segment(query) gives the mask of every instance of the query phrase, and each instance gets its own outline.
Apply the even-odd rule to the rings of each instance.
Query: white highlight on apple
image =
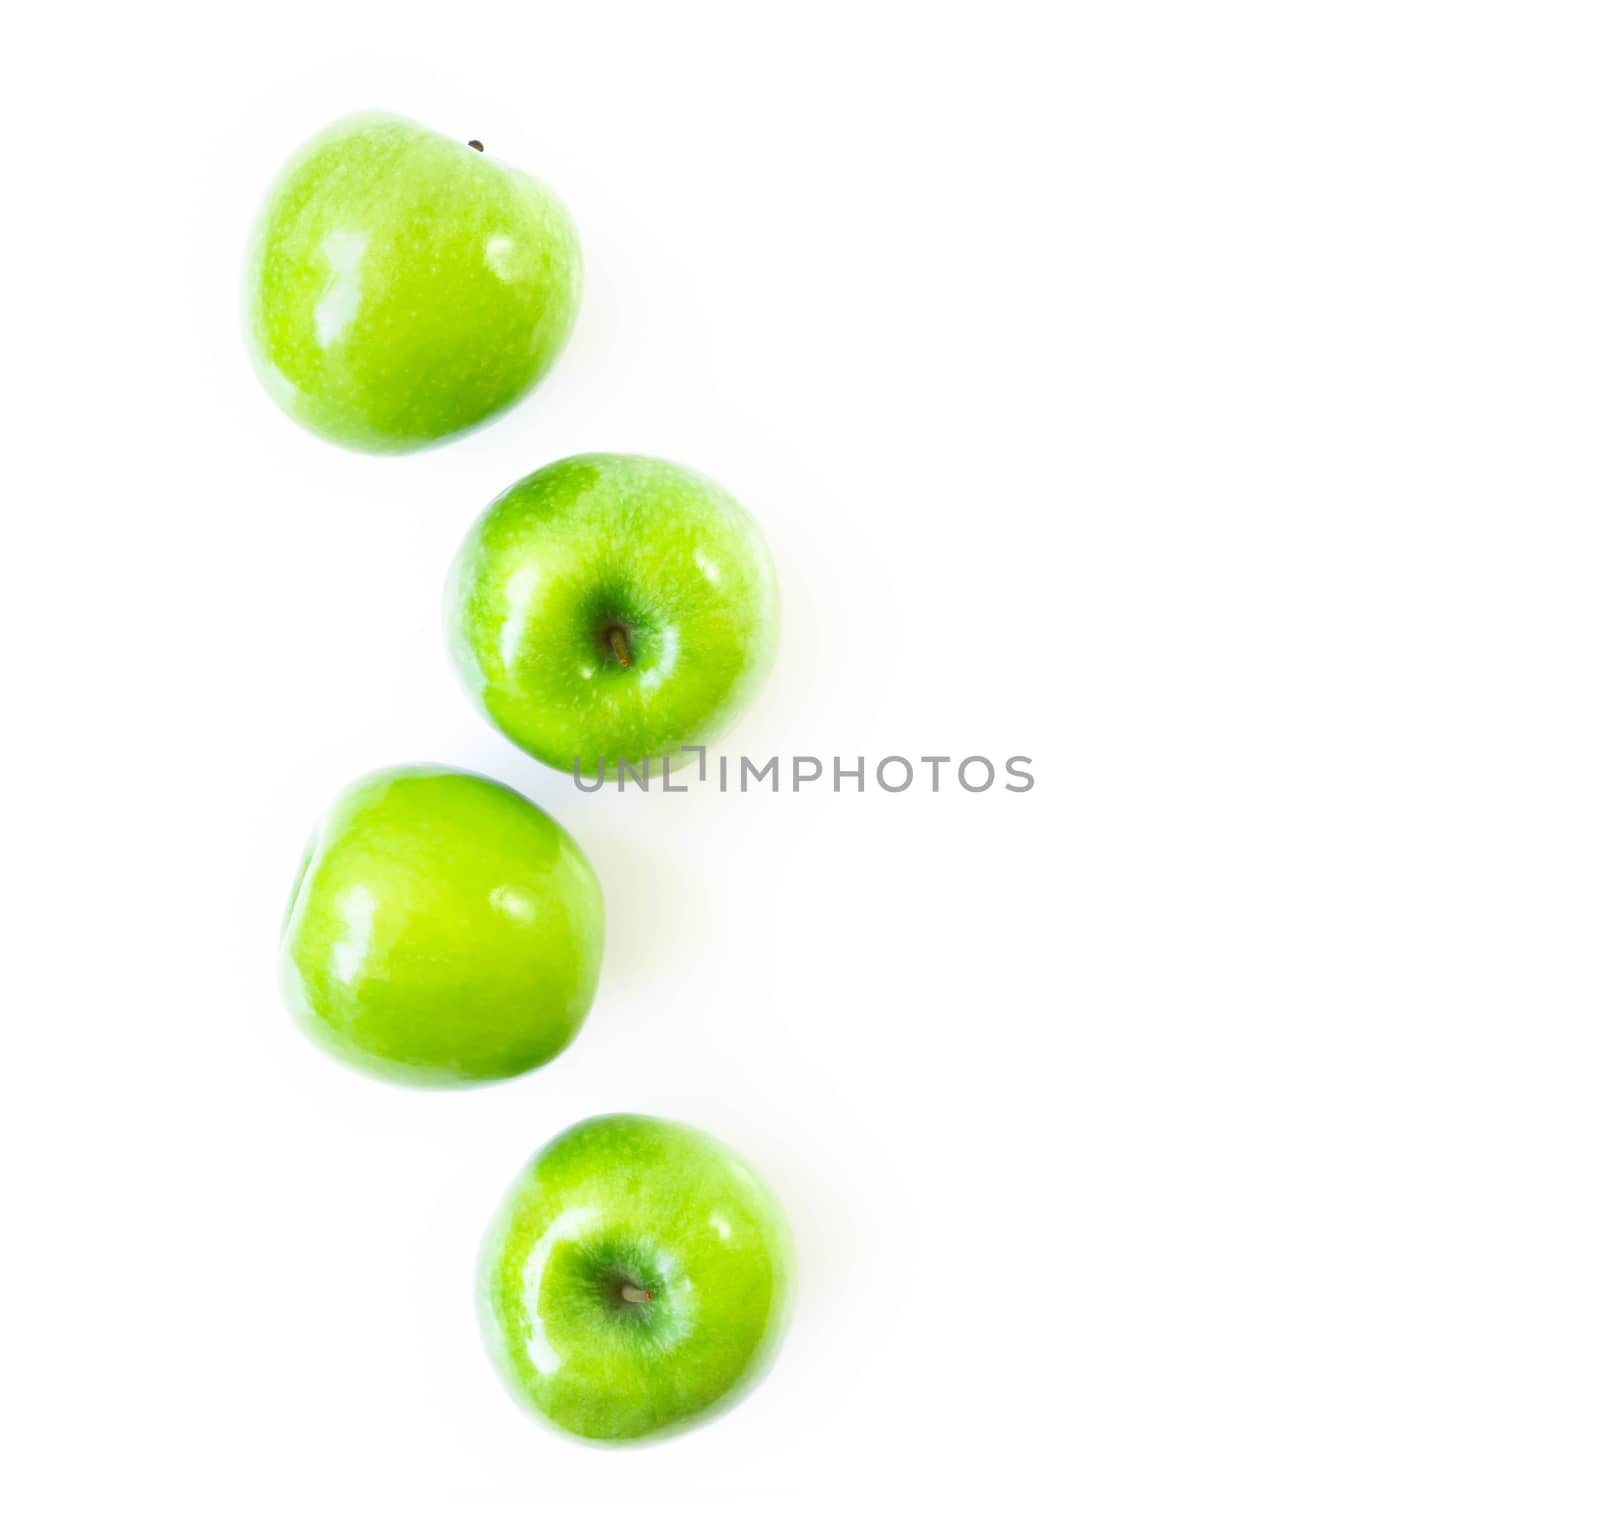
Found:
[[[338,905],[338,912],[346,927],[344,937],[332,945],[331,952],[334,971],[341,983],[350,984],[362,969],[372,938],[372,922],[377,910],[377,901],[370,889],[359,885],[342,896]]]
[[[499,640],[502,661],[508,669],[516,666],[519,644],[539,577],[537,569],[530,565],[523,565],[512,574],[506,585],[507,614],[501,628]]]
[[[671,1293],[672,1307],[669,1326],[656,1336],[656,1346],[663,1348],[673,1346],[686,1337],[693,1327],[697,1314],[697,1296],[692,1279],[683,1273],[674,1256],[669,1252],[657,1251],[655,1257],[656,1268],[660,1276],[663,1289]]]
[[[495,276],[508,283],[516,281],[524,276],[525,264],[520,261],[517,245],[511,236],[501,233],[488,237],[484,253],[484,264]]]
[[[523,1291],[527,1307],[528,1331],[525,1343],[529,1359],[535,1369],[542,1374],[553,1373],[560,1367],[561,1357],[549,1341],[538,1306],[544,1271],[557,1244],[577,1238],[599,1218],[599,1210],[593,1207],[568,1210],[560,1215],[540,1237],[530,1250],[523,1266]]]
[[[532,922],[535,916],[535,906],[526,891],[512,886],[499,886],[488,895],[490,904],[505,915],[521,922]]]
[[[332,273],[332,282],[315,308],[313,317],[318,343],[325,349],[337,341],[359,312],[362,297],[361,265],[369,240],[368,234],[355,232],[334,232],[325,238],[321,247]]]
[[[639,674],[638,682],[640,690],[649,690],[657,687],[670,676],[678,656],[678,633],[676,627],[668,626],[661,631],[659,654],[651,667]]]

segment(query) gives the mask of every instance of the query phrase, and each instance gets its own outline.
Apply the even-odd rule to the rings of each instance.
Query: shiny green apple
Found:
[[[631,455],[589,454],[558,461],[521,480],[493,502],[470,531],[453,569],[446,601],[453,653],[464,684],[493,723],[530,755],[569,773],[680,755],[685,746],[703,746],[725,730],[753,696],[771,666],[777,643],[778,597],[772,560],[759,527],[733,498],[705,477],[667,461]]]
[[[322,819],[304,857],[281,932],[281,978],[286,1003],[309,1035],[336,1056],[379,1077],[420,1085],[456,1085],[515,1076],[557,1057],[578,1033],[596,992],[603,944],[603,903],[598,881],[583,853],[560,825],[515,791],[492,780],[439,767],[415,766],[376,772],[345,789]]]
[[[482,1249],[479,1280],[480,1319],[491,1356],[512,1394],[523,1406],[576,1438],[609,1442],[636,1440],[679,1432],[732,1404],[770,1365],[786,1322],[792,1286],[792,1243],[785,1217],[767,1184],[733,1151],[692,1127],[643,1115],[610,1115],[578,1123],[535,1154],[507,1194]]]
[[[245,281],[246,333],[254,365],[272,397],[300,424],[339,445],[376,452],[399,452],[428,445],[466,431],[516,403],[546,374],[571,333],[581,293],[581,259],[575,229],[553,192],[527,174],[400,116],[366,112],[337,121],[303,147],[284,169],[265,201],[250,244]]]

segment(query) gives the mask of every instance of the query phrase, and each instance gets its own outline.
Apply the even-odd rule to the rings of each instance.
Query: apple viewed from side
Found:
[[[603,900],[597,879],[581,850],[560,825],[518,793],[492,780],[439,767],[415,766],[377,772],[348,787],[324,816],[308,848],[283,922],[280,977],[289,1010],[313,1039],[344,1061],[380,1077],[417,1085],[447,1086],[508,1078],[550,1061],[567,1047],[580,1029],[596,992],[603,945]]]
[[[558,1135],[532,1158],[507,1195],[482,1247],[479,1280],[480,1315],[489,1352],[512,1395],[526,1408],[575,1438],[603,1442],[633,1441],[679,1432],[732,1404],[770,1365],[786,1322],[792,1285],[792,1244],[785,1216],[767,1185],[732,1150],[689,1126],[645,1116],[611,1115],[584,1121]]]
[[[494,724],[532,757],[571,774],[679,756],[685,747],[705,745],[729,726],[769,672],[777,646],[778,584],[761,530],[739,504],[706,477],[666,461],[633,455],[586,454],[555,462],[517,483],[492,503],[469,533],[452,572],[446,603],[453,655],[465,685]]]
[[[285,168],[267,197],[250,245],[245,280],[246,332],[252,359],[267,390],[291,417],[326,440],[379,453],[412,450],[459,434],[513,405],[545,375],[571,334],[581,293],[581,258],[574,226],[553,192],[527,174],[400,116],[366,112],[337,121],[303,147]]]

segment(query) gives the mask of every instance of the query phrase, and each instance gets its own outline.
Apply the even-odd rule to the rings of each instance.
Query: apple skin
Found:
[[[555,1137],[532,1158],[508,1193],[483,1245],[479,1272],[479,1315],[490,1354],[513,1397],[537,1416],[580,1440],[615,1443],[655,1438],[683,1431],[732,1405],[770,1366],[787,1323],[794,1270],[791,1231],[769,1187],[731,1150],[695,1128],[643,1115],[608,1115],[581,1122]],[[621,1298],[624,1283],[652,1295],[646,1302]]]
[[[581,293],[581,257],[574,226],[552,191],[530,176],[400,116],[367,112],[341,119],[306,144],[284,169],[265,201],[251,241],[245,279],[246,334],[252,361],[267,390],[291,417],[321,437],[351,448],[387,454],[415,449],[458,435],[512,406],[547,373],[571,333]]]
[[[289,1010],[312,1038],[342,1060],[378,1077],[419,1086],[453,1086],[513,1077],[554,1059],[575,1038],[596,995],[605,922],[600,885],[582,851],[557,822],[510,788],[488,779],[431,765],[377,771],[347,788],[324,816],[306,852],[281,931],[281,982]]]
[[[742,507],[708,478],[666,461],[634,455],[586,454],[552,463],[517,483],[493,502],[470,531],[453,567],[446,602],[452,652],[464,685],[491,721],[526,753],[566,773],[596,774],[601,760],[612,774],[618,762],[680,757],[683,747],[707,745],[733,722],[769,672],[777,647],[778,593],[772,560],[761,531]],[[614,625],[623,631],[626,665],[608,640]]]

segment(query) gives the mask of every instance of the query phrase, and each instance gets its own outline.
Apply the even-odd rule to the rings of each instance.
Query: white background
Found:
[[[7,44],[5,651],[10,710],[5,1104],[4,1527],[19,1535],[720,1534],[1050,1531],[1093,1536],[1593,1535],[1600,1524],[1597,1191],[1597,360],[1600,356],[1599,106],[1592,8],[1575,3],[611,4],[275,4],[37,7],[11,19]],[[583,796],[483,725],[448,670],[438,618],[444,568],[475,513],[506,484],[562,454],[591,449],[664,453],[712,473],[765,524],[786,602],[779,668],[725,748],[734,753],[1032,755],[1033,792]],[[400,110],[546,177],[572,208],[587,251],[587,297],[570,351],[530,402],[476,437],[432,454],[381,461],[323,446],[276,413],[248,372],[237,331],[237,281],[248,222],[277,164],[323,121],[362,105]],[[415,1094],[354,1077],[300,1039],[275,997],[275,930],[305,833],[347,778],[415,758],[499,774],[566,821],[602,875],[611,921],[600,999],[574,1050],[531,1078],[471,1094]],[[771,1177],[794,1221],[803,1269],[796,1324],[772,1377],[734,1414],[681,1440],[618,1454],[561,1442],[512,1408],[480,1351],[471,1301],[476,1241],[506,1182],[539,1142],[580,1116],[622,1108],[687,1118],[728,1139]]]

